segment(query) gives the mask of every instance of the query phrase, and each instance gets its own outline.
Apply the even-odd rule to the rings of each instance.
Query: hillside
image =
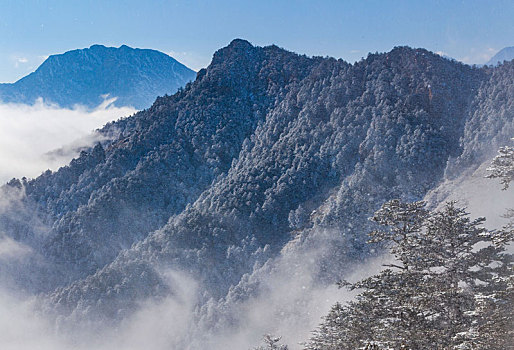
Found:
[[[180,295],[181,278],[171,278],[165,271],[179,271],[199,284],[193,328],[218,329],[220,324],[238,324],[237,305],[258,295],[267,295],[265,280],[288,261],[292,271],[306,267],[316,287],[333,285],[341,276],[352,272],[353,266],[377,254],[366,246],[367,232],[374,227],[368,219],[387,199],[420,200],[444,181],[463,171],[474,171],[497,145],[506,144],[514,133],[512,103],[512,62],[497,68],[473,68],[422,49],[398,47],[387,53],[373,54],[353,65],[338,59],[301,56],[275,46],[257,47],[239,38],[215,53],[210,65],[198,73],[196,80],[174,95],[161,97],[148,109],[107,125],[100,131],[109,138],[58,171],[9,183],[2,189],[14,199],[0,211],[0,226],[9,238],[32,250],[23,262],[3,262],[2,277],[15,286],[39,295],[45,308],[56,311],[64,319],[82,322],[90,319],[121,320],[135,311],[141,301]],[[190,342],[189,336],[175,339],[177,348],[203,348]],[[298,259],[314,252],[316,259]]]

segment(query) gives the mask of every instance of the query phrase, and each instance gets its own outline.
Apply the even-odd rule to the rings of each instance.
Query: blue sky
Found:
[[[244,38],[256,45],[268,45],[273,43],[290,50],[309,55],[333,56],[352,62],[372,52],[383,52],[399,45],[423,47],[435,52],[443,53],[467,63],[483,63],[502,47],[514,45],[514,1],[460,1],[414,1],[390,1],[274,0],[235,1],[229,0],[208,1],[194,0],[188,1],[126,0],[122,1],[70,0],[0,0],[0,82],[12,82],[32,71],[50,54],[61,53],[71,49],[88,47],[96,43],[112,46],[128,45],[133,47],[154,48],[167,53],[196,70],[208,64],[214,51],[226,45],[234,38]]]

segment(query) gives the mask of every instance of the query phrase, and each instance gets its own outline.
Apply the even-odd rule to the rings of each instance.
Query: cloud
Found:
[[[65,109],[39,101],[35,105],[12,104],[0,104],[0,183],[3,183],[14,177],[20,178],[24,176],[30,178],[35,177],[47,169],[56,170],[67,163],[80,152],[80,148],[89,146],[100,140],[100,136],[93,131],[106,123],[134,113],[134,109],[126,107],[116,108],[111,105],[114,100],[110,99],[94,110],[90,111],[78,106],[73,109]]]
[[[502,186],[498,180],[486,178],[489,173],[486,170],[490,165],[495,154],[480,165],[477,169],[471,172],[465,173],[453,180],[448,179],[443,182],[436,188],[430,191],[425,198],[431,206],[437,206],[441,210],[446,201],[457,201],[458,207],[465,207],[470,214],[472,218],[485,217],[486,219],[484,226],[490,230],[499,229],[510,222],[503,215],[507,209],[514,207],[514,187],[511,187],[507,190],[501,190]]]
[[[0,261],[5,260],[16,260],[22,258],[31,252],[31,250],[29,247],[8,237],[0,238]]]
[[[469,53],[465,56],[460,58],[459,61],[460,61],[467,64],[483,64],[485,63],[495,55],[498,51],[497,49],[492,48],[488,47],[490,48],[485,48],[479,49],[475,48],[471,48]]]
[[[45,313],[39,308],[35,298],[0,291],[0,349],[21,349],[62,350],[72,348],[76,350],[95,349],[99,350],[118,349],[128,350],[203,349],[221,350],[226,349],[249,349],[259,345],[264,334],[269,333],[282,337],[282,341],[293,350],[304,348],[298,343],[306,341],[334,303],[351,299],[355,293],[336,288],[335,281],[321,284],[317,277],[321,268],[320,263],[336,241],[344,245],[343,237],[334,231],[319,231],[288,244],[277,258],[270,260],[245,280],[252,285],[258,285],[256,293],[251,293],[252,287],[245,289],[242,297],[236,290],[235,300],[229,296],[219,301],[210,301],[199,307],[203,292],[201,284],[188,274],[170,269],[161,272],[164,280],[171,286],[174,292],[164,299],[153,298],[141,302],[138,310],[119,324],[107,322],[101,326],[94,322],[90,327],[73,323],[65,318]],[[390,261],[390,257],[385,256],[361,266],[355,267],[348,280],[356,280],[377,272],[384,261]],[[342,271],[334,268],[334,273],[339,275]]]
[[[250,293],[245,288],[242,300],[233,295],[219,301],[199,305],[203,292],[201,284],[192,277],[177,271],[163,271],[164,279],[172,286],[173,294],[166,298],[141,301],[139,309],[120,324],[91,332],[80,325],[70,324],[66,318],[45,313],[39,307],[35,297],[13,292],[8,293],[0,289],[0,348],[10,350],[39,349],[43,350],[86,349],[106,350],[111,349],[135,350],[144,349],[249,349],[259,344],[264,333],[272,333],[280,337],[293,349],[300,349],[299,341],[305,341],[334,303],[350,299],[353,295],[336,287],[337,277],[321,284],[318,278],[326,258],[333,253],[334,246],[344,246],[344,238],[336,231],[315,231],[289,243],[277,258],[271,260],[247,277],[258,286],[256,293]],[[0,104],[0,178],[3,182],[14,176],[35,176],[48,168],[54,169],[68,162],[81,146],[93,144],[100,136],[90,132],[109,121],[135,112],[129,108],[112,108],[112,99],[90,112],[82,108],[64,109],[39,102],[33,106],[8,104]],[[0,264],[8,260],[18,265],[18,261],[30,259],[31,249],[9,238],[0,237]],[[380,260],[354,270],[354,279],[377,272]],[[12,198],[0,197],[0,210],[4,205],[2,201],[14,202],[18,193],[14,192]],[[343,270],[333,267],[334,275]]]
[[[4,350],[19,350],[38,349],[42,350],[59,349],[65,349],[68,344],[54,335],[54,330],[51,323],[39,316],[34,311],[34,299],[16,297],[4,291],[0,291],[0,327],[2,331],[0,338],[0,347]]]
[[[19,65],[24,65],[29,62],[28,58],[24,57],[16,56],[14,58],[13,56],[14,66],[15,68],[19,68],[21,66]]]
[[[174,271],[167,271],[167,276],[174,285],[174,295],[162,300],[150,300],[141,303],[140,309],[116,327],[106,327],[91,329],[82,325],[71,324],[67,321],[63,324],[59,323],[60,317],[46,313],[40,308],[38,298],[0,289],[0,346],[1,350],[27,350],[31,349],[48,350],[63,350],[67,349],[84,350],[88,349],[105,350],[111,349],[134,350],[150,349],[154,350],[177,349],[182,348],[176,346],[179,342],[183,343],[193,323],[196,290],[197,286],[192,279],[181,273]]]
[[[390,256],[383,256],[359,266],[349,267],[347,263],[344,269],[339,269],[336,262],[330,269],[330,273],[326,271],[327,256],[334,256],[334,246],[340,247],[345,246],[345,239],[337,230],[314,230],[309,233],[298,237],[286,245],[279,256],[270,260],[251,274],[243,277],[241,284],[233,289],[226,298],[217,303],[204,306],[199,324],[204,323],[203,327],[196,327],[190,336],[192,340],[191,349],[202,349],[207,348],[215,350],[232,349],[251,349],[260,344],[263,335],[268,334],[281,337],[282,343],[287,344],[290,350],[304,349],[300,343],[308,340],[312,331],[318,327],[322,319],[336,302],[344,302],[353,298],[355,293],[337,287],[336,282],[343,277],[353,281],[377,273],[383,263],[392,261]]]

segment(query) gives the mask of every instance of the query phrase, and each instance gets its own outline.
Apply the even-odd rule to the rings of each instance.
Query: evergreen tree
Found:
[[[384,228],[371,233],[371,242],[384,244],[389,248],[396,261],[378,274],[355,283],[341,282],[351,290],[362,290],[356,299],[345,306],[335,305],[306,348],[319,350],[324,349],[449,349],[478,347],[480,336],[490,328],[503,326],[493,334],[501,339],[485,339],[483,348],[501,342],[507,345],[512,323],[510,314],[512,303],[507,301],[512,297],[512,255],[505,253],[505,245],[512,240],[512,231],[489,231],[482,227],[485,218],[471,220],[466,212],[450,201],[441,211],[428,212],[423,202],[403,203],[398,200],[393,200],[384,204],[371,219]]]
[[[486,177],[493,178],[499,178],[504,187],[503,188],[504,190],[508,188],[511,181],[514,180],[514,147],[505,146],[500,148],[498,152],[499,153],[493,160],[490,167],[487,169],[491,173]]]
[[[287,345],[279,344],[281,339],[281,337],[276,337],[270,334],[266,334],[263,338],[264,345],[254,348],[254,350],[288,350],[288,346]]]
[[[512,266],[512,256],[505,255],[505,258],[510,258],[510,264],[506,263],[501,265],[504,269],[500,271],[494,277],[489,285],[484,285],[483,290],[476,294],[477,311],[484,316],[476,325],[471,342],[470,348],[477,349],[514,349],[514,269]],[[514,148],[506,146],[499,149],[498,155],[494,158],[488,171],[490,171],[489,178],[500,178],[505,190],[509,187],[510,182],[514,180]],[[496,235],[496,245],[504,244],[512,239],[514,228],[513,221],[505,227],[505,230],[510,230],[510,235]],[[508,212],[504,216],[508,218],[514,218],[514,209],[508,209]]]

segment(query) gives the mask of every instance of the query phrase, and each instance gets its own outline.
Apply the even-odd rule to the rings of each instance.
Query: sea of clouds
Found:
[[[78,106],[72,109],[65,109],[39,100],[34,105],[16,104],[0,104],[0,183],[4,183],[14,177],[19,178],[23,177],[32,178],[36,177],[47,169],[56,170],[70,161],[85,147],[93,145],[101,139],[99,134],[93,131],[109,122],[134,113],[135,109],[128,107],[117,108],[111,105],[115,98],[110,98],[93,110]]]
[[[216,320],[211,319],[205,311],[198,308],[198,302],[203,291],[200,283],[186,273],[169,269],[162,274],[174,289],[173,294],[163,299],[149,299],[141,302],[138,309],[120,323],[106,324],[99,328],[88,329],[81,325],[71,324],[55,315],[44,311],[40,306],[37,296],[23,294],[18,291],[0,291],[0,348],[10,350],[58,350],[73,349],[77,350],[96,349],[147,350],[252,349],[261,344],[261,340],[266,333],[281,337],[282,344],[287,344],[291,350],[299,350],[335,302],[349,301],[355,293],[337,287],[336,283],[324,284],[318,283],[316,277],[317,263],[330,247],[334,239],[340,239],[335,232],[314,232],[313,243],[298,249],[285,250],[276,258],[269,261],[263,271],[252,277],[260,284],[259,292],[232,304],[223,299],[209,306],[215,309]],[[383,263],[391,261],[389,256],[382,256],[358,267],[346,277],[350,280],[356,280],[373,274],[380,270]]]

